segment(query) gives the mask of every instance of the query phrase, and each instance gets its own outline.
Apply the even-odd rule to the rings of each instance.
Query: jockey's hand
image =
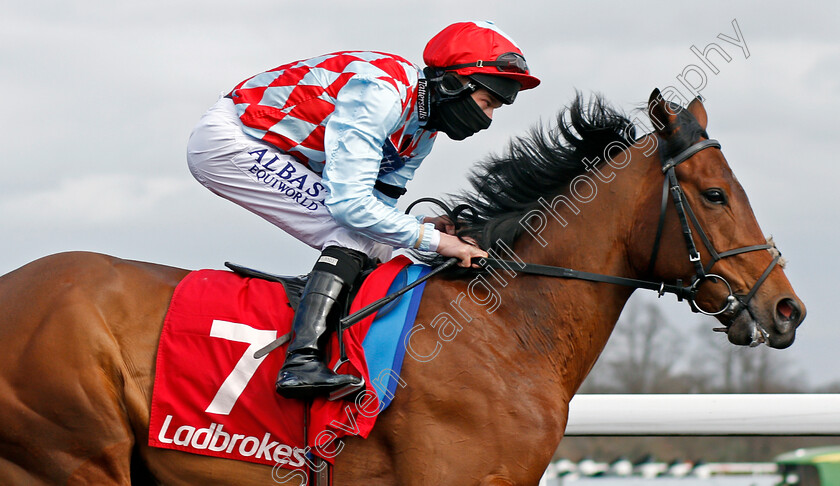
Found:
[[[450,235],[455,235],[455,227],[453,223],[448,216],[444,215],[434,217],[425,217],[423,223],[432,223],[438,231]]]
[[[460,260],[459,266],[467,268],[471,266],[478,269],[478,263],[473,264],[471,260],[488,257],[488,253],[478,247],[474,240],[470,238],[465,238],[469,243],[465,243],[455,236],[448,234],[442,232],[440,241],[437,250],[438,254],[448,257],[455,257]]]

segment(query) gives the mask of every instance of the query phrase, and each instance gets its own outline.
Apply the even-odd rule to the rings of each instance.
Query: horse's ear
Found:
[[[695,118],[703,130],[706,130],[707,124],[707,114],[705,110],[704,106],[700,97],[695,97],[690,103],[687,108],[687,109]]]
[[[658,88],[655,88],[651,94],[648,103],[648,114],[656,132],[667,139],[666,134],[671,132],[670,128],[676,123],[677,113],[673,112],[669,109],[668,104],[663,98]]]

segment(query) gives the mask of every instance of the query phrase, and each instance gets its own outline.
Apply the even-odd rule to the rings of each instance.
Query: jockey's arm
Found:
[[[387,203],[374,194],[374,185],[379,175],[380,164],[383,156],[382,147],[386,140],[400,125],[402,113],[400,96],[392,86],[384,81],[369,77],[357,76],[350,80],[338,94],[334,111],[325,129],[325,166],[323,172],[323,181],[329,192],[325,205],[337,222],[377,241],[401,248],[415,248],[425,251],[437,251],[443,255],[459,257],[462,266],[468,266],[472,256],[487,256],[483,251],[442,233],[431,222],[421,223],[416,217],[404,214],[395,207],[395,200],[386,198]],[[402,186],[410,179],[420,160],[413,160],[409,169],[411,173],[403,175]]]
[[[404,214],[395,208],[391,199],[387,203],[374,195],[374,185],[378,177],[380,165],[383,156],[382,147],[389,135],[399,126],[402,112],[400,96],[394,88],[385,81],[361,76],[356,76],[347,83],[338,94],[334,111],[325,130],[325,151],[326,157],[322,180],[330,192],[325,203],[332,216],[341,224],[349,227],[374,240],[400,248],[417,248],[428,252],[439,240],[439,233],[432,224],[420,224],[416,217]]]

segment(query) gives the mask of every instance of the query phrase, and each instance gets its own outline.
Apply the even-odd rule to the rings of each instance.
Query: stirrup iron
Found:
[[[366,388],[366,383],[363,377],[359,377],[361,381],[355,385],[347,385],[329,393],[328,400],[330,401],[334,401],[342,399],[350,395],[353,395],[358,393]],[[338,369],[344,364],[349,362],[349,359],[345,357],[341,357],[332,368],[333,372],[338,374]]]

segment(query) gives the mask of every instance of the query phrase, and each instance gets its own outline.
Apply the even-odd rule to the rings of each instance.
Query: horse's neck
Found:
[[[532,348],[556,373],[566,393],[573,394],[580,385],[605,345],[632,290],[623,286],[549,277],[516,278],[511,284],[511,291],[517,294],[516,305],[520,308],[522,325],[513,330],[519,340]],[[542,243],[527,233],[517,241],[514,250],[525,262],[560,266],[607,275],[636,277],[629,259],[631,235],[636,223],[637,206],[642,203],[640,196],[650,174],[651,162],[638,151],[633,151],[630,165],[618,171],[603,166],[603,174],[616,173],[609,183],[590,177],[598,189],[597,195],[585,203],[568,195],[578,212],[564,204],[556,204],[556,215],[546,214],[548,224],[540,236],[546,239]],[[565,227],[554,216],[566,222]]]

